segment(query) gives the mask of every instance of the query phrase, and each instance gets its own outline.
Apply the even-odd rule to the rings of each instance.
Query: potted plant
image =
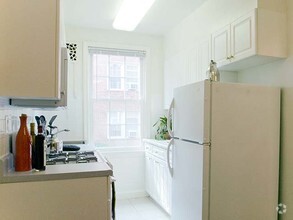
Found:
[[[157,126],[157,134],[155,135],[155,139],[160,140],[166,140],[170,139],[170,137],[167,127],[167,117],[165,116],[161,116],[163,117],[160,117],[158,121],[153,125],[153,127]],[[172,123],[170,123],[171,128],[172,130]]]

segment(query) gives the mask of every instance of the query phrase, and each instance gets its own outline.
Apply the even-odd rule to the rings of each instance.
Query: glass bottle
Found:
[[[32,163],[31,152],[31,139],[30,134],[27,127],[27,115],[23,113],[20,117],[20,127],[16,137],[16,146],[15,165],[15,171],[27,171],[31,170]]]
[[[45,170],[46,168],[46,154],[45,141],[45,137],[43,133],[43,128],[42,126],[38,126],[38,133],[36,137],[35,138],[35,169],[40,170]]]
[[[32,144],[31,143],[32,151],[32,168],[35,168],[35,136],[36,138],[35,129],[35,123],[30,123],[30,132]]]
[[[217,67],[217,65],[215,61],[211,60],[207,73],[208,80],[209,78],[212,81],[220,81],[220,75],[219,71]]]

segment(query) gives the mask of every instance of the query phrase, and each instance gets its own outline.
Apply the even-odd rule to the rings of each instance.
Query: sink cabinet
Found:
[[[61,25],[60,8],[60,0],[50,0],[46,1],[34,0],[19,0],[15,1],[5,0],[1,0],[0,5],[1,9],[0,18],[0,73],[1,77],[0,84],[0,96],[14,98],[25,98],[48,99],[59,100],[61,95],[60,86],[60,70],[61,66],[60,62],[61,50],[61,46],[65,46],[64,38]]]
[[[167,213],[171,214],[171,193],[172,181],[171,176],[168,170],[167,162],[166,158],[167,152],[167,141],[144,140],[145,152],[145,165],[146,191]]]

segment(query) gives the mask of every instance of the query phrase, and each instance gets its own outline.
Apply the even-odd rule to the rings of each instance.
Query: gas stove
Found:
[[[64,152],[50,153],[46,155],[46,165],[50,165],[67,164],[83,163],[87,163],[98,162],[98,158],[94,151],[73,151],[75,152],[69,151],[71,152]]]

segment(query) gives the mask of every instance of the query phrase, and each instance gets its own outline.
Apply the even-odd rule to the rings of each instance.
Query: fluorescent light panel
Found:
[[[154,2],[156,0],[124,0],[116,17],[113,23],[113,26],[115,29],[129,31],[133,31],[141,20],[143,18]]]

